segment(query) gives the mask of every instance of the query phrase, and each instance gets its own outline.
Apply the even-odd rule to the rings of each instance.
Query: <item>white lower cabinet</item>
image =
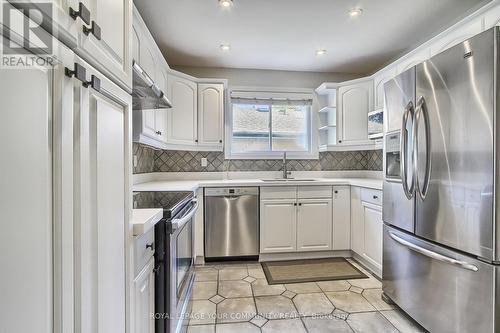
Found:
[[[351,249],[370,265],[378,270],[382,270],[382,241],[383,227],[381,199],[382,199],[382,191],[367,189],[356,187],[351,187]]]
[[[154,270],[154,258],[151,258],[150,260],[134,280],[134,324],[135,328],[134,333],[154,333],[155,329],[154,324],[154,300],[155,302],[154,293],[154,283],[155,279]]]
[[[260,206],[260,248],[262,253],[287,252],[294,252],[297,248],[297,228],[296,199],[279,199],[277,200],[262,200]]]
[[[311,251],[323,251],[332,249],[332,193],[331,186],[311,186],[297,187],[291,186],[288,187],[261,188],[260,221],[260,253],[269,253],[304,252]]]
[[[297,251],[315,251],[332,250],[332,199],[302,199],[298,202],[297,215]]]
[[[333,189],[333,224],[332,250],[349,250],[351,244],[350,240],[351,234],[351,201],[350,186],[334,186]]]
[[[364,257],[374,265],[380,268],[382,267],[382,244],[383,232],[382,211],[382,207],[363,202],[364,222]]]

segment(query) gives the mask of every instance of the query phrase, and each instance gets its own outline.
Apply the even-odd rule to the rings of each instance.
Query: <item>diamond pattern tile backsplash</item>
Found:
[[[164,172],[210,172],[233,171],[279,171],[282,167],[282,160],[224,160],[224,153],[220,152],[177,151],[169,150],[155,150],[146,146],[134,143],[133,151],[138,159],[138,164],[133,173]],[[318,160],[289,160],[286,165],[290,171],[329,171],[352,170],[368,170],[381,171],[383,167],[382,155],[382,150],[367,150],[363,151],[329,152],[320,152]],[[201,167],[201,158],[207,158],[208,163],[206,167]]]

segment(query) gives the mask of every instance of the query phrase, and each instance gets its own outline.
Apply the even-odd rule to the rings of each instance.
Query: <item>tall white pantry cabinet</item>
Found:
[[[46,33],[43,39],[52,43],[52,54],[27,54],[37,60],[50,55],[53,65],[20,68],[0,67],[0,85],[1,115],[0,130],[2,165],[0,169],[0,218],[2,229],[0,236],[0,263],[2,270],[0,288],[0,332],[74,333],[129,332],[130,276],[129,252],[131,197],[131,143],[132,99],[127,89],[127,70],[107,76],[77,54],[78,47],[64,37],[84,28],[82,24],[74,23],[58,35],[64,42]],[[9,31],[11,48],[22,48],[26,35],[12,27]],[[54,1],[60,10],[54,12],[63,15],[62,5]],[[2,38],[9,28],[4,26],[1,32]],[[91,35],[94,44],[99,45],[100,41]]]

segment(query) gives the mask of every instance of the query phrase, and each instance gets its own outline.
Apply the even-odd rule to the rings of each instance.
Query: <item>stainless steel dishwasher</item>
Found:
[[[259,254],[259,187],[243,187],[241,188],[205,188],[204,197],[204,234],[205,260],[232,259],[251,257],[257,257]]]

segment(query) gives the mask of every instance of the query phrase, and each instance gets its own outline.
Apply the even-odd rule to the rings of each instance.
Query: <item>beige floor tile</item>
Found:
[[[223,301],[217,305],[217,323],[243,322],[251,320],[256,314],[256,310],[253,297],[249,297],[247,298],[241,298],[227,299]]]
[[[242,280],[238,280],[234,281],[219,281],[219,285],[218,294],[226,298],[235,298],[248,297],[252,297],[252,290],[251,285],[247,282]]]
[[[260,315],[268,319],[285,319],[294,318],[298,316],[298,314],[294,305],[291,300],[283,296],[264,296],[260,297],[255,297],[255,301],[257,306],[257,310]]]
[[[380,313],[394,325],[400,332],[405,333],[422,333],[427,332],[422,328],[415,321],[399,310],[389,310],[387,311],[381,311]]]
[[[263,333],[308,333],[305,329],[303,324],[300,319],[287,319],[283,320],[270,320],[261,328]]]
[[[248,268],[248,275],[253,277],[257,279],[264,279],[265,277],[265,275],[262,269],[262,268],[258,267],[260,268]]]
[[[347,290],[352,286],[345,280],[339,280],[337,281],[322,281],[316,282],[319,287],[325,292],[343,291]]]
[[[301,317],[302,316],[317,316],[329,314],[334,310],[334,306],[332,304],[328,299],[325,294],[321,293],[313,293],[309,294],[299,294],[294,297],[293,301]]]
[[[215,324],[216,310],[216,305],[208,300],[195,300],[192,304],[192,309],[191,311],[189,325]]]
[[[346,280],[353,286],[358,287],[364,289],[378,289],[382,288],[382,283],[378,280],[373,277],[368,277],[370,278]]]
[[[216,333],[260,333],[260,329],[254,325],[248,322],[244,322],[246,323],[236,323],[222,324],[218,324],[216,327]]]
[[[195,300],[207,300],[217,294],[217,282],[215,281],[211,281],[209,282],[195,282],[193,285],[192,299]]]
[[[210,281],[217,281],[218,279],[218,272],[217,270],[209,269],[210,270],[206,270],[196,271],[195,276],[195,281],[203,282]]]
[[[220,281],[227,280],[241,280],[248,276],[248,271],[246,267],[242,268],[224,268],[219,270],[219,279]]]
[[[329,292],[325,293],[336,308],[350,313],[354,312],[375,311],[375,308],[360,294],[355,293],[350,291],[343,291],[341,292]]]
[[[322,291],[315,282],[306,282],[308,283],[303,283],[285,284],[286,289],[296,293],[298,294],[303,293],[307,293],[320,292]]]
[[[251,286],[253,290],[254,296],[265,296],[278,295],[282,294],[285,290],[284,286],[280,284],[276,285],[270,285],[268,284],[266,279],[257,279],[257,280],[253,282]]]
[[[196,326],[189,326],[187,330],[187,333],[215,333],[215,325],[200,325]]]
[[[378,312],[366,312],[364,313],[360,313],[350,314],[348,318],[347,317],[347,322],[356,333],[399,333],[399,331],[383,316]]]
[[[320,317],[318,318],[310,317],[302,318],[302,319],[309,333],[353,333],[352,329],[349,326],[344,320],[333,317],[328,317],[324,318]]]
[[[383,310],[389,310],[394,309],[394,306],[386,303],[381,297],[382,293],[382,289],[365,289],[362,294],[376,309],[380,311]]]

